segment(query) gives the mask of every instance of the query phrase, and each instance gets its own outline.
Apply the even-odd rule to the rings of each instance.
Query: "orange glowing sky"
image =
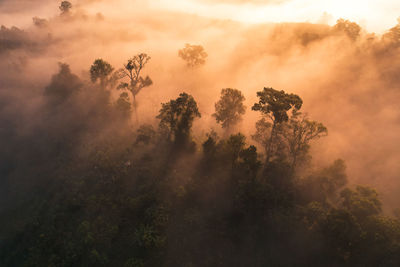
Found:
[[[159,0],[155,1],[150,1],[155,5],[162,6],[166,8],[192,13],[205,16],[224,18],[252,23],[271,22],[320,22],[334,24],[338,18],[344,18],[356,21],[368,30],[371,31],[381,32],[393,26],[396,22],[397,17],[400,16],[400,2],[391,0],[289,0],[227,0],[223,1],[205,0]]]
[[[126,17],[138,10],[138,6],[146,12],[150,10],[164,10],[194,14],[207,17],[233,20],[248,23],[283,22],[305,22],[334,24],[338,18],[345,18],[356,22],[369,31],[381,33],[395,25],[400,14],[400,2],[391,0],[276,0],[160,0],[69,0],[76,6],[84,6],[86,10],[94,12],[102,12],[105,16],[120,17]],[[57,7],[60,1],[54,0],[0,0],[0,24],[23,26],[31,23],[31,17],[35,16],[48,17],[58,12]]]

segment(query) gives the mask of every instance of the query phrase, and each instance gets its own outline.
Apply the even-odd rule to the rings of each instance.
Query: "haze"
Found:
[[[306,47],[299,46],[296,35],[323,33],[327,28],[321,24],[294,24],[299,21],[321,22],[321,16],[326,17],[322,21],[334,24],[337,18],[343,16],[369,26],[361,31],[363,36],[370,34],[369,27],[383,33],[398,22],[395,14],[398,9],[394,1],[369,1],[368,5],[353,1],[256,1],[157,1],[113,1],[89,0],[72,2],[74,6],[74,19],[65,24],[58,19],[58,1],[25,1],[21,2],[2,0],[0,18],[6,26],[21,25],[30,36],[29,40],[36,44],[38,51],[14,51],[21,56],[8,58],[8,62],[19,64],[18,60],[22,58],[27,62],[26,67],[35,74],[32,78],[44,86],[54,71],[58,62],[67,62],[76,74],[87,73],[88,68],[95,58],[101,57],[108,60],[112,65],[118,67],[133,53],[144,50],[153,57],[148,69],[149,74],[154,77],[154,86],[141,97],[154,103],[150,117],[158,113],[158,104],[183,88],[189,89],[196,97],[216,99],[220,89],[226,87],[237,87],[244,91],[250,107],[255,98],[255,92],[264,86],[270,86],[298,93],[304,98],[309,114],[319,120],[325,122],[330,130],[330,136],[322,146],[329,144],[329,150],[315,152],[329,155],[328,159],[342,157],[348,161],[351,177],[356,181],[363,179],[381,187],[383,192],[400,190],[397,180],[399,151],[395,150],[393,144],[399,141],[396,133],[399,110],[391,104],[397,91],[388,89],[395,84],[385,84],[385,89],[381,84],[384,80],[371,59],[359,58],[354,53],[359,48],[348,46],[338,47],[339,40],[325,38]],[[185,43],[198,43],[204,46],[209,55],[206,66],[195,74],[181,74],[185,68],[176,53]],[[198,101],[204,112],[203,120],[212,122],[213,105]],[[246,116],[250,116],[245,122],[244,133],[253,133],[253,123],[258,115],[249,111]],[[49,19],[49,28],[42,29],[32,26],[32,20],[35,16]],[[377,157],[375,153],[387,153],[387,157],[380,157],[380,163],[369,167],[378,170],[363,172],[363,167]],[[385,136],[383,145],[368,141],[368,135]],[[291,24],[255,24],[258,19],[262,21],[285,21]],[[378,111],[373,114],[380,117],[372,122],[369,112],[372,105]],[[387,99],[387,103],[377,103],[374,94],[378,94],[375,88],[379,88],[380,99]],[[383,57],[380,61],[390,65],[393,60]],[[364,94],[360,100],[355,100],[354,94]],[[45,40],[48,32],[52,37],[51,43]],[[352,73],[355,63],[358,67],[356,76]],[[203,130],[207,131],[208,125],[203,123]],[[389,180],[393,183],[390,187],[384,180]],[[347,125],[353,125],[353,129],[348,129]],[[394,128],[388,133],[387,127]],[[397,194],[388,192],[388,196]]]
[[[219,1],[211,0],[144,0],[139,3],[155,10],[166,10],[198,15],[211,18],[226,19],[248,23],[285,22],[305,22],[334,24],[338,18],[350,19],[363,26],[366,30],[381,33],[396,22],[400,9],[395,0],[374,0],[368,1],[356,0],[352,1],[340,0],[335,1],[325,0],[320,1],[310,0],[223,0]],[[42,0],[36,1],[29,0],[19,1],[1,0],[0,5],[0,19],[4,25],[26,25],[30,22],[28,14],[39,16],[54,15],[58,2]],[[117,17],[128,17],[131,11],[135,11],[138,1],[117,0],[112,2],[104,0],[78,0],[73,4],[91,6],[93,10]]]
[[[171,179],[174,189],[162,196],[185,194],[187,182],[207,168],[201,168],[204,143],[215,131],[222,139],[239,132],[246,136],[247,145],[257,147],[256,157],[264,164],[267,151],[251,137],[256,131],[256,123],[261,117],[260,112],[250,110],[258,100],[257,93],[267,86],[300,96],[304,103],[301,110],[314,120],[322,123],[328,130],[328,135],[312,142],[305,166],[297,171],[299,177],[333,170],[325,166],[343,166],[335,159],[342,159],[346,162],[349,187],[365,184],[376,188],[384,204],[383,213],[393,217],[399,207],[400,181],[400,88],[400,19],[400,4],[396,1],[376,1],[246,0],[114,0],[71,0],[72,8],[65,14],[60,14],[60,0],[0,0],[0,60],[0,146],[4,148],[0,153],[0,172],[5,186],[0,189],[0,211],[12,213],[20,203],[29,203],[28,196],[37,194],[35,181],[53,181],[52,177],[85,177],[102,170],[102,166],[86,167],[98,160],[107,165],[107,177],[126,169],[141,179],[142,171],[138,166],[143,163],[153,171],[165,163],[148,163],[147,156],[153,152],[152,148],[138,146],[134,141],[142,124],[150,124],[156,129],[153,138],[167,137],[160,122],[161,103],[167,103],[184,91],[195,99],[201,116],[195,118],[192,129],[188,130],[193,145],[187,155],[176,154],[172,165],[156,174]],[[151,57],[141,75],[151,77],[152,84],[143,88],[138,95],[127,95],[130,109],[128,117],[120,118],[111,111],[121,99],[121,91],[117,89],[119,80],[108,87],[95,80],[90,70],[96,59],[101,59],[109,63],[114,71],[127,66],[127,59],[144,52]],[[244,97],[245,113],[230,133],[214,120],[215,105],[223,88],[238,88]],[[202,65],[189,67],[178,52],[186,45],[203,49],[207,56]],[[103,157],[96,149],[113,144],[118,152]],[[29,224],[21,218],[21,222],[3,228],[5,232],[19,231]],[[118,159],[119,152],[125,161],[116,167],[109,167]],[[53,99],[51,90],[62,95],[66,100]],[[161,145],[160,151],[155,158],[168,154]],[[334,206],[337,198],[327,201]],[[132,152],[130,160],[123,157]],[[77,181],[72,187],[82,185]]]

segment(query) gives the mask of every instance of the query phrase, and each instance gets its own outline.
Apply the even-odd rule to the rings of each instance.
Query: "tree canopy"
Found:
[[[296,112],[301,109],[303,103],[302,99],[298,96],[294,94],[289,94],[283,91],[284,90],[279,91],[272,88],[266,88],[262,91],[256,92],[260,102],[253,104],[252,110],[256,111],[260,111],[260,113],[270,119],[272,123],[271,126],[272,127],[269,136],[268,141],[266,141],[266,162],[270,162],[269,161],[273,153],[272,149],[277,142],[278,141],[277,136],[278,127],[289,120],[289,115],[287,114],[289,110]],[[263,128],[266,129],[269,125],[264,123]],[[261,123],[259,125],[261,128]]]
[[[215,104],[215,112],[213,115],[218,123],[220,123],[222,127],[229,129],[243,119],[241,117],[245,114],[246,108],[244,104],[245,98],[240,91],[236,89],[226,88],[227,89],[222,89],[221,94],[220,100]]]
[[[59,73],[53,75],[51,79],[51,83],[45,88],[45,95],[49,97],[54,101],[58,103],[64,102],[71,96],[75,93],[80,90],[83,85],[81,81],[78,76],[72,73],[68,64],[63,63],[59,63],[59,69],[60,67]]]
[[[130,123],[135,98],[152,80],[142,72],[151,58],[145,54],[139,54],[128,60],[123,69],[115,71],[109,63],[99,58],[90,67],[90,81],[85,70],[80,79],[66,63],[61,63],[37,97],[42,103],[32,115],[30,106],[16,105],[23,102],[10,102],[25,113],[10,112],[10,105],[0,108],[3,116],[0,131],[0,140],[5,140],[0,151],[0,219],[0,266],[139,266],[143,267],[164,266],[380,266],[400,267],[400,219],[390,215],[390,206],[385,206],[383,196],[371,186],[353,184],[355,179],[347,173],[346,161],[329,157],[312,162],[312,143],[328,134],[327,126],[303,113],[303,100],[295,94],[267,87],[249,97],[258,97],[251,109],[261,116],[254,126],[233,128],[245,116],[244,96],[238,89],[224,88],[219,99],[194,98],[198,92],[188,91],[162,101],[158,116],[146,115],[146,124]],[[204,123],[213,118],[225,129],[232,129],[219,136],[220,129],[211,129]],[[19,29],[2,29],[3,33],[22,34]],[[321,145],[325,155],[329,156],[330,150]],[[13,92],[13,96],[27,97],[19,92]],[[247,134],[253,132],[254,144]],[[168,97],[167,91],[157,97]],[[215,107],[215,114],[207,113]]]
[[[341,32],[347,35],[353,41],[358,39],[360,35],[361,29],[361,28],[357,23],[347,20],[340,18],[342,19],[337,20],[337,22],[334,26],[334,30],[338,32]]]
[[[178,53],[179,57],[186,61],[187,66],[192,68],[195,67],[203,65],[206,63],[206,59],[208,56],[204,49],[202,45],[197,45],[185,44],[184,48],[178,51]]]
[[[63,16],[63,14],[67,14],[69,13],[71,8],[72,8],[72,6],[71,2],[67,1],[62,1],[59,7],[59,8],[62,13]]]
[[[194,119],[202,117],[198,109],[197,104],[193,97],[186,93],[181,93],[177,99],[162,104],[162,107],[157,118],[160,119],[160,128],[167,131],[168,135],[168,139],[173,140],[176,144],[181,143],[186,143],[189,141],[191,129]]]
[[[102,59],[96,59],[90,69],[90,72],[91,80],[94,84],[98,79],[102,88],[105,88],[106,84],[110,81],[110,77],[109,77],[112,73],[114,69],[110,64]]]

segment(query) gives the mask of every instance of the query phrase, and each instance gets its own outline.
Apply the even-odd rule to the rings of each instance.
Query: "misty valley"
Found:
[[[134,9],[113,17],[111,1],[43,1],[42,6],[26,0],[24,9],[11,0],[0,2],[0,13],[30,17],[29,25],[0,27],[0,266],[111,266],[132,267],[167,266],[400,266],[400,165],[400,107],[400,23],[380,34],[371,33],[355,22],[340,18],[334,23],[268,23],[252,25],[227,19],[212,18],[154,7],[144,2],[119,0],[114,4],[133,5]],[[34,8],[49,15],[45,18],[32,14]],[[247,1],[223,1],[239,5]],[[263,1],[248,1],[258,5]]]

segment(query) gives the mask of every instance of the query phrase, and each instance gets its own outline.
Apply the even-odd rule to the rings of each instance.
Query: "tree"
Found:
[[[129,100],[129,96],[128,93],[124,92],[120,94],[120,96],[116,102],[116,106],[117,110],[121,113],[124,118],[129,118],[129,117],[131,113],[131,104]]]
[[[72,4],[68,1],[62,1],[59,7],[59,9],[60,9],[62,13],[60,14],[64,15],[69,14],[71,7],[72,9]]]
[[[364,186],[357,186],[354,190],[347,188],[342,191],[340,195],[342,199],[342,203],[343,207],[353,214],[359,218],[364,218],[368,216],[381,214],[382,208],[382,204],[378,196],[378,193],[372,188]]]
[[[320,224],[321,224],[321,229],[324,239],[328,246],[329,252],[333,252],[331,262],[335,262],[334,266],[353,266],[345,263],[356,253],[354,253],[360,243],[363,239],[363,233],[360,225],[355,216],[346,210],[340,209],[332,209]]]
[[[141,77],[141,72],[145,66],[151,58],[151,57],[144,53],[139,53],[141,54],[136,55],[130,59],[128,61],[120,71],[122,77],[129,77],[129,83],[123,82],[118,86],[118,89],[125,89],[132,93],[133,101],[133,105],[135,110],[136,120],[138,122],[137,106],[136,101],[136,97],[142,89],[149,86],[153,83],[149,76],[146,76],[144,79],[142,75]]]
[[[239,133],[235,135],[231,135],[228,139],[225,144],[225,148],[228,156],[230,159],[232,167],[232,169],[237,162],[238,162],[240,154],[243,151],[246,144],[246,138],[243,134]]]
[[[328,132],[326,127],[321,123],[314,121],[310,120],[299,112],[293,112],[293,114],[288,122],[284,124],[284,131],[282,137],[286,140],[287,144],[288,151],[291,158],[291,168],[293,172],[300,157],[304,157],[308,152],[310,147],[309,143],[313,140],[327,135]]]
[[[302,99],[298,95],[292,94],[288,94],[283,91],[279,91],[272,88],[264,88],[264,90],[256,93],[259,98],[259,102],[254,104],[252,110],[256,111],[260,111],[262,115],[268,117],[272,123],[272,127],[268,138],[266,142],[266,163],[269,163],[272,153],[272,146],[274,142],[277,138],[277,128],[283,123],[288,121],[289,119],[287,112],[292,109],[296,111],[300,110],[302,106]],[[264,125],[264,127],[268,125]]]
[[[48,21],[45,19],[40,18],[35,16],[35,17],[32,18],[33,22],[33,23],[36,27],[43,28],[48,26]]]
[[[327,203],[329,199],[329,201],[333,202],[337,202],[338,195],[337,192],[346,185],[348,181],[346,171],[346,166],[344,161],[340,159],[336,159],[333,164],[314,173],[309,176],[299,180],[299,185],[300,189],[299,192],[301,197],[306,203],[314,201],[317,201],[321,203]]]
[[[156,132],[153,127],[152,125],[148,124],[142,124],[137,131],[137,135],[135,144],[137,144],[142,143],[146,145],[150,144],[154,140],[156,136]]]
[[[215,112],[212,116],[216,119],[217,123],[220,123],[222,127],[228,130],[233,126],[237,124],[242,119],[241,116],[245,114],[246,107],[243,103],[245,100],[245,98],[240,91],[236,89],[226,88],[227,89],[222,89],[221,93],[221,97],[219,101],[215,105]]]
[[[167,131],[168,138],[170,141],[174,141],[175,145],[181,144],[186,145],[189,141],[191,129],[193,122],[195,118],[200,118],[201,115],[198,109],[197,104],[193,97],[186,93],[181,93],[177,99],[168,101],[167,103],[162,103],[162,107],[158,116],[157,117],[160,121],[160,128]]]
[[[111,80],[110,76],[114,69],[110,64],[102,59],[96,59],[90,69],[90,72],[91,80],[94,84],[98,80],[100,81],[100,85],[102,89],[105,89],[107,85]]]
[[[178,55],[185,61],[186,61],[187,66],[192,68],[197,66],[204,65],[205,63],[205,59],[206,59],[208,55],[205,51],[203,47],[200,45],[195,45],[185,44],[184,48],[178,51]]]
[[[269,139],[272,123],[269,122],[265,119],[267,118],[262,118],[256,122],[256,133],[250,137],[254,140],[260,144],[265,148],[265,152],[267,152],[268,145],[269,141]]]
[[[258,159],[257,149],[255,146],[251,145],[247,149],[243,149],[241,150],[239,155],[241,160],[240,164],[243,170],[244,169],[245,170],[247,175],[250,176],[251,179],[254,183],[255,177],[256,179],[257,172],[261,165],[261,163]]]
[[[54,104],[58,104],[67,100],[70,96],[79,91],[82,86],[82,83],[78,76],[72,73],[68,64],[63,63],[59,63],[60,68],[59,73],[52,76],[50,85],[45,88],[45,95],[50,98]]]
[[[350,20],[345,20],[341,18],[342,19],[337,20],[337,22],[335,26],[334,25],[334,30],[338,32],[342,32],[346,34],[351,40],[355,41],[360,35],[361,28],[357,23],[349,21]]]
[[[208,166],[215,162],[217,154],[218,147],[217,146],[218,136],[216,132],[212,129],[209,133],[206,134],[207,138],[207,139],[202,145],[203,148],[204,158]]]
[[[383,38],[384,41],[395,46],[396,46],[400,45],[400,17],[398,20],[398,24],[385,33],[382,38]]]

